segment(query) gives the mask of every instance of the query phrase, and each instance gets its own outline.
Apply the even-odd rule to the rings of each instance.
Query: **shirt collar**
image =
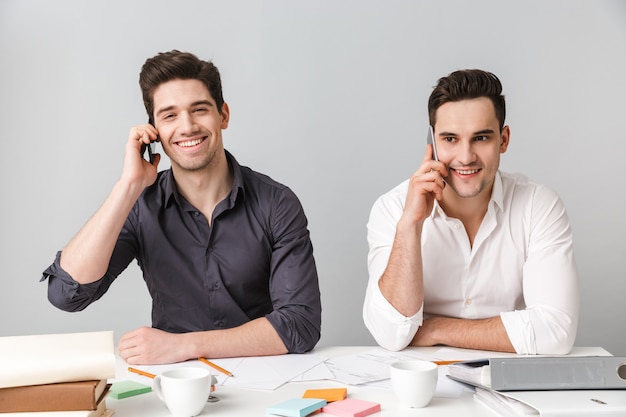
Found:
[[[233,174],[233,185],[228,198],[230,207],[234,206],[240,193],[243,199],[245,195],[245,191],[242,173],[242,169],[238,162],[231,153],[225,150],[226,157],[229,167]],[[163,180],[165,201],[167,206],[174,202],[178,205],[182,207],[180,194],[176,185],[171,168],[163,172],[164,178]]]
[[[488,207],[497,207],[502,211],[503,205],[503,185],[500,171],[498,170],[495,175],[493,187]],[[432,220],[438,215],[445,217],[447,216],[437,200],[434,201],[433,209],[430,216]]]
[[[504,207],[503,198],[503,185],[500,171],[498,170],[496,173],[490,202],[490,206],[495,204],[501,211]]]

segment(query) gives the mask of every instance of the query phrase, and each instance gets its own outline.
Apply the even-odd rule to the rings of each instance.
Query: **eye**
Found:
[[[478,136],[473,139],[476,141],[486,141],[488,138],[488,136],[482,135],[480,136]]]
[[[204,107],[199,107],[193,110],[195,111],[193,112],[197,113],[201,113],[208,112],[208,108]]]
[[[456,141],[456,138],[454,137],[445,137],[444,136],[443,141],[450,143],[452,143]]]

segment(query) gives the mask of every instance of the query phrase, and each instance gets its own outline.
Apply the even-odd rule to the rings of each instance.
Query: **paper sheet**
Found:
[[[417,352],[408,350],[397,352],[389,351],[382,348],[374,348],[363,353],[347,355],[330,359],[325,363],[333,373],[337,381],[352,385],[364,384],[387,379],[390,377],[389,365],[395,361],[414,359],[433,360],[432,356],[428,356]]]
[[[425,360],[460,360],[472,355],[476,351],[467,351],[455,349],[443,349],[431,354],[420,353],[412,350],[406,350],[398,352],[389,351],[382,348],[374,348],[366,352],[339,357],[329,360],[325,363],[335,376],[334,380],[350,385],[365,385],[388,389],[391,389],[389,365],[394,362],[402,360],[418,359]],[[464,392],[470,390],[464,385],[456,382],[446,377],[447,371],[447,366],[440,366],[437,387],[434,395],[438,397],[457,398]]]
[[[332,377],[332,373],[323,368],[324,357],[311,353],[305,354],[290,354],[270,356],[230,358],[220,359],[209,359],[215,364],[231,372],[235,377],[228,377],[197,360],[165,365],[141,366],[134,367],[154,374],[160,374],[166,370],[181,367],[201,367],[210,369],[218,381],[217,385],[224,385],[242,388],[265,390],[274,390],[293,379],[310,380],[317,378],[321,379],[325,376]],[[147,378],[126,371],[123,375],[117,375],[121,379],[127,379],[145,383]]]
[[[107,379],[115,376],[115,358],[113,332],[109,331],[98,332],[20,336],[0,337],[0,388],[18,386],[100,379]]]

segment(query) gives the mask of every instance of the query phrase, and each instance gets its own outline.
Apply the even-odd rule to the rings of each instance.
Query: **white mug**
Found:
[[[174,417],[191,417],[196,416],[201,413],[206,404],[211,391],[211,374],[208,369],[193,367],[182,367],[165,371],[161,374],[156,376],[153,381],[153,389],[157,395],[165,404]]]
[[[417,408],[425,407],[431,400],[434,394],[436,388],[438,376],[438,366],[433,362],[422,360],[405,360],[391,364],[390,372],[391,384],[394,392],[400,404],[410,407]]]

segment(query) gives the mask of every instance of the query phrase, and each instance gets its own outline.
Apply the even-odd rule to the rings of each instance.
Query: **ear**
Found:
[[[501,140],[500,147],[500,152],[501,154],[505,153],[508,147],[510,139],[510,129],[508,125],[503,127],[500,140]]]
[[[225,101],[222,106],[221,113],[222,120],[221,125],[221,129],[225,129],[228,127],[230,111],[228,105]]]

